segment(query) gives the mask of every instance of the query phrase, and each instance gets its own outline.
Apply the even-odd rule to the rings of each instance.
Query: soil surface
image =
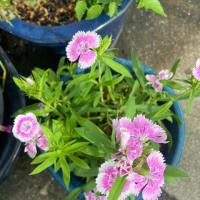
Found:
[[[78,0],[50,0],[38,1],[38,3],[32,6],[29,2],[31,1],[19,0],[19,2],[17,5],[17,7],[19,18],[26,22],[38,25],[47,26],[62,25],[72,23],[77,20],[75,16],[74,8],[77,1]]]

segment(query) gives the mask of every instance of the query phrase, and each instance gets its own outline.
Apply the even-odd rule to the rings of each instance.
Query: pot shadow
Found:
[[[162,194],[160,198],[158,199],[163,200],[179,200],[174,196],[169,194],[164,190],[162,190]]]

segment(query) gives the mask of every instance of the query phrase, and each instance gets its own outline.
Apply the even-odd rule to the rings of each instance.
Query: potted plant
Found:
[[[73,190],[66,199],[75,199],[80,192],[85,192],[86,199],[107,199],[111,200],[131,198],[142,196],[143,200],[156,199],[160,196],[164,180],[175,183],[177,178],[190,176],[175,167],[178,163],[183,151],[185,138],[184,116],[178,100],[189,98],[188,111],[190,111],[193,101],[200,91],[199,73],[200,67],[200,60],[198,60],[197,65],[193,70],[193,74],[187,79],[174,79],[179,61],[174,64],[170,71],[164,69],[157,75],[152,69],[141,65],[133,50],[131,61],[116,58],[112,49],[108,49],[112,41],[112,37],[101,38],[96,32],[77,32],[66,48],[67,56],[71,62],[67,62],[63,56],[60,61],[56,73],[51,70],[34,69],[30,77],[14,78],[15,83],[31,98],[37,100],[34,104],[23,108],[16,113],[13,129],[14,136],[26,144],[25,150],[33,159],[36,155],[38,146],[44,152],[33,160],[32,164],[38,164],[31,174],[36,174],[50,167],[51,174],[65,187]],[[174,94],[172,89],[179,90],[178,94]]]
[[[24,97],[18,88],[13,81],[13,77],[14,77],[18,76],[17,72],[15,68],[1,47],[0,48],[0,54],[1,76],[0,99],[0,156],[0,183],[2,183],[8,175],[12,169],[18,158],[21,151],[22,143],[18,140],[7,133],[11,133],[12,127],[10,124],[12,124],[12,117],[11,119],[12,114],[16,112],[17,110],[25,105],[25,102]]]
[[[7,4],[6,5],[3,1],[0,7],[0,16],[4,21],[0,23],[0,28],[23,39],[28,41],[33,44],[43,46],[54,47],[57,53],[64,55],[64,47],[66,46],[67,42],[71,40],[73,35],[79,30],[88,31],[96,31],[102,36],[113,34],[112,46],[114,46],[122,30],[124,18],[126,13],[132,2],[132,0],[110,0],[106,1],[102,0],[96,1],[97,0],[85,1],[77,1],[77,4],[75,8],[76,12],[77,19],[82,20],[76,23],[76,21],[70,24],[61,24],[63,23],[67,23],[67,19],[64,18],[64,22],[63,21],[63,15],[61,11],[65,8],[65,4],[57,11],[56,7],[59,1],[33,1],[37,3],[33,6],[38,8],[37,10],[33,10],[29,5],[30,5],[32,1],[24,1],[18,0],[12,1],[12,5],[10,0],[6,0]],[[159,0],[153,1],[146,0],[144,1],[140,1],[138,5],[139,8],[144,7],[147,9],[152,9],[156,12],[162,15],[166,16],[160,4]],[[56,25],[54,25],[54,19],[50,26],[46,26],[45,23],[46,23],[45,16],[55,16],[56,18],[57,13],[61,13],[56,21],[58,21]],[[6,19],[8,22],[10,19],[14,19],[9,23],[5,22],[6,15],[7,11],[10,13]],[[25,13],[30,13],[28,18],[28,22],[24,21],[28,17],[24,17]],[[30,21],[35,18],[36,18],[35,24],[32,24]],[[65,0],[67,1],[60,1],[61,2],[70,3],[70,6],[72,1]],[[23,20],[20,19],[20,12],[16,9],[21,10],[21,18],[26,18]],[[43,22],[39,22],[41,18],[45,22],[42,27]],[[47,7],[42,7],[44,6],[44,2],[46,2]],[[69,8],[74,11],[73,5]],[[51,10],[55,10],[56,13],[51,13]],[[37,13],[41,10],[41,12],[46,14]],[[107,11],[108,15],[102,10]],[[50,4],[53,6],[49,8]],[[84,15],[87,20],[84,19]],[[58,19],[61,19],[60,23]],[[74,15],[74,12],[71,13]]]

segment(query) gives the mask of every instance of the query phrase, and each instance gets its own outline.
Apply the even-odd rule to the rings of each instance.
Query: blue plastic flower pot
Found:
[[[0,112],[4,111],[4,112],[0,114],[1,116],[0,122],[4,125],[12,125],[13,121],[11,118],[12,113],[13,114],[19,109],[25,105],[25,99],[21,92],[14,82],[13,81],[13,76],[18,76],[18,74],[15,68],[1,47],[0,48],[0,60],[4,65],[6,69],[7,73],[5,85],[4,92],[1,93],[2,95],[0,102],[0,108],[1,106]],[[0,183],[2,183],[9,174],[14,166],[20,154],[22,145],[20,141],[16,139],[11,135],[7,133],[0,132]]]
[[[92,20],[84,20],[70,24],[66,25],[54,26],[50,27],[46,26],[41,26],[27,23],[19,19],[15,19],[11,21],[12,25],[5,22],[0,22],[0,28],[18,37],[28,41],[36,45],[43,46],[53,47],[58,54],[65,55],[65,47],[67,43],[71,40],[73,35],[78,31],[95,31],[101,35],[101,36],[110,35],[112,34],[113,38],[112,46],[114,46],[118,39],[123,26],[125,15],[133,0],[123,0],[122,4],[119,8],[118,15],[111,18],[104,13],[97,18]]]
[[[174,102],[171,109],[173,110],[173,111],[178,117],[181,120],[182,124],[180,125],[175,121],[172,123],[167,123],[168,130],[171,132],[173,141],[172,147],[169,153],[167,150],[164,154],[165,160],[166,158],[166,163],[170,165],[177,166],[180,160],[182,154],[184,150],[185,136],[185,125],[184,114],[182,110],[181,106],[179,102]],[[60,170],[58,173],[54,173],[54,168],[50,166],[49,171],[50,173],[55,179],[63,188],[69,192],[78,187],[84,184],[82,180],[78,177],[75,177],[73,174],[71,177],[70,184],[69,188],[66,188],[62,177],[62,173]],[[129,69],[134,77],[134,73],[132,68],[132,64],[130,60],[119,58],[121,59],[116,59],[117,61],[125,66]],[[150,68],[144,65],[142,65],[144,69],[146,74],[155,74],[155,72]],[[165,86],[164,90],[166,90],[169,94],[174,95],[174,94],[173,90]],[[79,197],[80,199],[84,200],[83,194],[80,194]],[[140,196],[136,198],[136,200],[140,200],[142,199],[141,194]]]

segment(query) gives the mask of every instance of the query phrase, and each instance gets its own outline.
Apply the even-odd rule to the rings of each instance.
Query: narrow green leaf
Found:
[[[189,113],[191,110],[194,99],[195,95],[195,91],[193,88],[191,92],[190,91],[189,99],[188,108],[187,112]]]
[[[88,145],[90,143],[86,142],[77,142],[69,146],[66,146],[63,150],[65,153],[70,154],[68,153],[73,153],[78,151],[82,148]]]
[[[126,182],[126,177],[123,177],[117,176],[113,184],[109,193],[108,198],[107,200],[117,200],[119,197],[123,189]]]
[[[105,63],[107,65],[112,69],[117,72],[125,76],[126,77],[132,78],[132,76],[129,70],[124,66],[110,58],[106,57],[103,57],[102,59]]]
[[[59,162],[62,170],[64,182],[67,188],[69,186],[70,178],[70,169],[68,164],[65,158],[66,157],[60,157]]]
[[[52,157],[54,158],[51,157],[47,159],[41,164],[33,170],[30,174],[30,175],[34,175],[39,173],[43,171],[52,165],[53,165],[56,159],[57,158]]]
[[[134,71],[136,76],[140,83],[143,88],[145,88],[145,84],[146,82],[144,72],[144,70],[141,65],[139,60],[138,59],[134,50],[132,50],[131,60],[132,62],[133,71]]]
[[[79,194],[80,192],[81,194],[82,188],[83,187],[79,187],[75,189],[69,193],[65,199],[66,200],[75,200]]]
[[[39,91],[38,95],[40,99],[42,96],[43,92],[46,80],[47,77],[49,72],[49,69],[47,69],[43,74],[41,80],[40,79]]]
[[[48,158],[52,157],[50,158],[54,157],[52,158],[56,157],[57,153],[55,152],[45,152],[41,154],[36,157],[31,163],[32,164],[38,164],[42,162]]]
[[[180,59],[178,59],[174,64],[171,69],[170,71],[174,74],[173,75],[172,77],[176,76],[175,75],[180,62]]]
[[[170,80],[160,80],[160,82],[164,85],[176,90],[185,90],[185,87],[178,83]]]
[[[178,178],[190,178],[190,176],[188,174],[177,168],[176,167],[167,165],[166,170],[165,168],[164,176],[168,176]]]
[[[85,169],[90,169],[89,165],[83,160],[78,157],[73,155],[69,155],[69,157],[68,155],[69,159],[71,159],[76,165]]]
[[[125,116],[131,119],[135,116],[136,112],[136,110],[135,97],[130,96],[126,104],[125,105]]]
[[[96,147],[94,146],[87,146],[85,147],[83,148],[85,149],[80,149],[79,151],[87,155],[93,156],[96,157],[104,157],[105,154],[103,154],[105,153]]]

